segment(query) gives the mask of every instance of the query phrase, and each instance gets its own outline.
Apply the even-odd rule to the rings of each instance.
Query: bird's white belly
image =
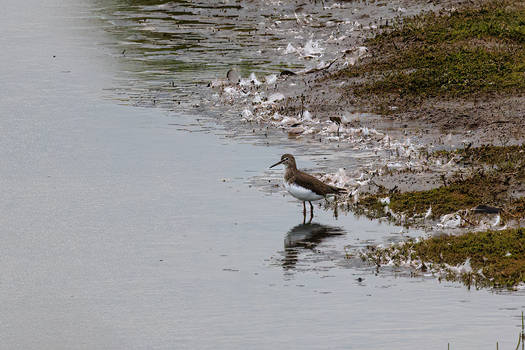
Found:
[[[285,182],[284,185],[287,191],[293,196],[298,199],[302,201],[315,201],[324,198],[323,196],[319,195],[312,191],[306,188],[300,186],[294,183],[288,184],[290,183]]]

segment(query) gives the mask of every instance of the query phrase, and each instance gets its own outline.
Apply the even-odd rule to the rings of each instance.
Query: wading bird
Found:
[[[284,185],[287,191],[294,197],[303,202],[303,215],[306,220],[306,202],[310,203],[310,222],[313,217],[313,206],[311,202],[319,200],[331,194],[341,194],[346,192],[347,190],[326,184],[314,177],[297,169],[295,158],[290,154],[283,154],[280,161],[269,167],[272,168],[280,164],[284,164],[286,168],[284,175]]]

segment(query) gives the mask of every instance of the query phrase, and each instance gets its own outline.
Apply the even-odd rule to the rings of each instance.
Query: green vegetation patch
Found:
[[[390,208],[395,212],[402,212],[412,216],[416,214],[422,214],[432,207],[432,216],[434,218],[463,209],[471,208],[484,201],[484,191],[482,191],[484,179],[476,178],[476,184],[471,182],[461,181],[448,186],[444,186],[427,191],[419,191],[400,193],[394,194],[391,198]]]
[[[485,165],[504,172],[509,171],[515,172],[516,171],[523,172],[525,165],[525,145],[502,146],[484,145],[483,146],[474,148],[465,148],[452,151],[439,151],[434,153],[434,156],[444,158],[446,162],[454,157],[458,156],[462,162],[468,165]]]
[[[463,8],[452,12],[428,13],[408,19],[403,23],[369,40],[368,44],[373,56],[365,60],[361,65],[353,66],[336,74],[340,76],[355,77],[361,78],[352,91],[355,95],[391,95],[415,102],[414,98],[437,97],[467,97],[475,94],[520,93],[525,91],[525,6],[523,2],[514,0],[490,2],[479,7]]]
[[[385,216],[384,204],[381,203],[381,198],[388,196],[390,200],[389,207],[393,213],[402,213],[410,217],[424,214],[432,206],[432,218],[438,218],[445,214],[472,208],[478,205],[489,205],[504,209],[502,213],[504,219],[509,218],[525,218],[525,198],[511,195],[524,192],[525,176],[525,146],[496,146],[488,145],[483,147],[461,149],[450,152],[446,151],[437,152],[432,156],[446,162],[453,158],[456,158],[461,171],[451,179],[445,180],[445,184],[437,188],[425,191],[416,191],[397,193],[389,193],[383,189],[377,193],[364,196],[359,200],[358,205],[368,209],[370,216],[377,217]]]
[[[378,266],[384,265],[390,261],[397,265],[408,263],[425,271],[429,269],[430,271],[444,273],[445,279],[460,280],[469,285],[473,284],[479,287],[503,287],[512,288],[525,281],[525,228],[490,231],[463,234],[459,236],[444,235],[437,237],[430,237],[417,242],[412,240],[386,248],[370,248],[362,257],[373,262]],[[470,263],[470,268],[465,264],[466,260]],[[454,268],[463,265],[463,269]]]
[[[503,192],[504,184],[499,176],[479,174],[463,180],[457,180],[453,183],[426,191],[416,191],[397,193],[391,194],[389,208],[395,213],[402,213],[410,217],[426,213],[431,206],[432,209],[431,214],[431,218],[438,218],[445,214],[452,213],[459,210],[468,209],[480,204],[491,205],[497,205],[502,203],[498,195]],[[359,200],[358,205],[365,207],[370,211],[371,216],[376,217],[384,216],[384,210],[379,210],[378,205],[387,206],[381,204],[380,199],[387,195],[383,193],[378,193],[365,196]]]

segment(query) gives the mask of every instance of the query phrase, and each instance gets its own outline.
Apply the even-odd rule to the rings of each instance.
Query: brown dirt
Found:
[[[482,92],[461,96],[443,96],[435,97],[401,96],[396,92],[383,91],[379,94],[371,93],[363,93],[362,87],[376,72],[373,66],[392,62],[393,56],[397,56],[397,52],[410,44],[394,37],[395,43],[388,42],[377,45],[372,44],[369,52],[356,63],[356,70],[364,69],[367,73],[354,75],[346,73],[344,64],[350,57],[355,56],[355,51],[350,50],[327,69],[318,72],[288,77],[286,84],[293,80],[296,84],[294,95],[283,101],[279,108],[284,115],[295,115],[305,109],[322,120],[352,113],[367,112],[379,114],[382,118],[370,120],[376,127],[382,121],[386,123],[406,123],[408,127],[430,131],[440,130],[445,133],[454,133],[474,144],[489,144],[502,145],[522,142],[525,136],[525,95],[518,92],[495,92],[488,93]],[[506,43],[490,38],[469,40],[469,46],[497,47]],[[466,3],[462,1],[451,1],[446,4],[441,4],[443,8],[460,7]],[[468,5],[472,8],[489,1],[479,1]],[[464,41],[455,41],[454,46],[465,45]],[[360,119],[361,125],[367,120]]]
[[[445,133],[452,132],[456,134],[460,134],[475,144],[483,144],[488,143],[498,145],[523,142],[525,135],[525,96],[486,96],[478,99],[464,98],[451,99],[429,98],[422,100],[420,105],[412,108],[400,106],[396,99],[388,101],[391,106],[381,118],[370,120],[373,126],[383,123],[407,123],[409,128],[434,130],[438,129]],[[348,80],[342,79],[324,79],[328,72],[321,72],[305,77],[290,77],[289,80],[294,79],[298,84],[296,96],[286,99],[280,106],[281,113],[292,115],[299,113],[302,109],[306,109],[314,115],[320,116],[324,119],[337,116],[359,112],[370,112],[385,101],[375,96],[369,96],[370,99],[352,96],[348,91],[340,87],[348,85]],[[396,113],[396,109],[403,110]]]

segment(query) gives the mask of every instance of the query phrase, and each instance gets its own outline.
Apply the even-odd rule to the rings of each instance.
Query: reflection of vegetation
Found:
[[[408,263],[422,270],[443,273],[445,278],[451,280],[460,280],[469,286],[474,285],[478,287],[514,287],[521,283],[525,282],[525,228],[496,231],[490,231],[474,233],[469,233],[459,236],[445,236],[427,238],[417,242],[413,240],[386,248],[371,248],[362,256],[380,266],[391,261],[396,265]]]
[[[476,94],[519,93],[525,91],[525,4],[521,1],[515,0],[492,1],[479,7],[461,9],[451,13],[439,14],[429,13],[408,19],[401,25],[370,40],[369,45],[374,55],[360,65],[349,68],[337,74],[349,77],[367,78],[356,84],[353,92],[358,95],[368,96],[372,94],[386,99],[397,98],[409,103],[415,103],[424,97],[447,97],[468,96]]]
[[[432,206],[432,217],[437,218],[445,214],[451,213],[464,209],[469,209],[479,204],[499,206],[504,209],[502,216],[506,218],[525,218],[525,199],[515,196],[524,190],[522,185],[525,181],[525,146],[482,146],[484,147],[461,149],[450,152],[441,151],[434,154],[435,157],[440,157],[446,162],[455,157],[463,166],[464,171],[451,180],[447,184],[437,188],[425,191],[416,191],[390,194],[385,191],[362,197],[358,204],[363,207],[368,209],[371,215],[379,217],[384,216],[384,205],[379,200],[388,195],[390,199],[389,208],[395,213],[405,213],[408,217],[423,214]]]
[[[233,66],[245,76],[252,72],[273,72],[280,69],[274,56],[271,60],[248,47],[261,43],[253,37],[257,30],[259,17],[242,16],[242,7],[237,4],[224,4],[213,2],[142,0],[96,0],[97,11],[100,16],[104,28],[112,38],[110,42],[112,51],[119,63],[119,100],[129,102],[141,106],[161,106],[167,108],[178,107],[180,103],[188,103],[195,107],[201,103],[195,101],[208,91],[198,90],[219,77],[224,77],[227,71]]]
[[[103,17],[111,21],[111,25],[104,28],[119,40],[116,50],[126,58],[128,63],[137,62],[127,69],[132,72],[144,72],[154,79],[164,77],[165,82],[171,79],[180,81],[182,77],[175,73],[210,72],[206,80],[217,76],[218,71],[223,73],[233,64],[245,75],[260,68],[261,63],[268,63],[268,59],[260,56],[252,57],[253,50],[246,50],[247,47],[253,44],[253,32],[257,31],[255,19],[242,21],[235,20],[239,15],[240,5],[221,4],[212,2],[206,5],[182,0],[170,2],[155,0],[141,0],[137,1],[123,0],[99,0],[98,4]],[[243,52],[243,60],[239,62],[239,52]],[[188,82],[196,77],[187,76]]]
[[[109,6],[116,7],[118,6],[119,10],[124,10],[138,6],[146,6],[159,5],[167,2],[164,0],[109,0],[107,1],[101,0],[98,1],[99,4],[105,4]],[[186,2],[180,0],[173,0],[177,3]]]

